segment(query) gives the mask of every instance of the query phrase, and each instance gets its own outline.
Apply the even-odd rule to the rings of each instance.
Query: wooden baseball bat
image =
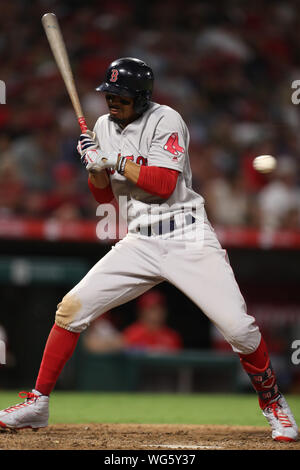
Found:
[[[82,133],[88,132],[93,138],[95,134],[89,131],[83,114],[70,64],[69,58],[67,53],[65,44],[57,18],[54,13],[47,13],[43,15],[42,20],[41,20],[57,65],[63,79],[74,108],[77,119],[81,129]]]

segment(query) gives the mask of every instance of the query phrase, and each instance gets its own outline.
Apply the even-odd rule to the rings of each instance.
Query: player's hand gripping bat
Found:
[[[89,131],[83,114],[76,87],[64,41],[56,15],[53,13],[45,13],[42,18],[42,23],[59,70],[62,76],[73,106],[82,133],[87,133],[91,138],[95,139],[95,133]]]

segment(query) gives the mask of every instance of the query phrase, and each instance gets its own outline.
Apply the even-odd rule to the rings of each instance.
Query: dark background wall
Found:
[[[74,275],[64,281],[52,279],[48,282],[41,278],[27,282],[16,279],[14,281],[2,279],[0,285],[0,295],[1,301],[0,322],[6,329],[8,336],[8,348],[13,357],[11,366],[2,368],[0,372],[2,386],[31,386],[37,372],[46,340],[53,323],[57,304],[73,285],[80,280],[87,270],[109,251],[110,245],[87,243],[16,242],[3,240],[1,244],[1,253],[2,257],[33,261],[38,260],[48,260],[80,262],[81,270],[77,268]],[[290,305],[296,306],[298,315],[300,302],[299,283],[300,251],[290,250],[231,249],[228,254],[242,292],[253,315],[258,305],[275,305],[283,307]],[[159,287],[166,295],[169,311],[168,324],[180,332],[186,349],[208,349],[212,347],[211,326],[204,314],[187,298],[178,290],[164,281]],[[114,322],[120,330],[134,321],[136,310],[134,300],[113,310]]]

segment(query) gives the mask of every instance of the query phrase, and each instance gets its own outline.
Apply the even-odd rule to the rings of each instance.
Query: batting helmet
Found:
[[[134,99],[134,109],[139,114],[143,113],[148,107],[152,94],[154,78],[152,69],[143,61],[135,58],[126,57],[115,60],[111,63],[106,71],[104,82],[95,90],[122,96],[126,96]]]

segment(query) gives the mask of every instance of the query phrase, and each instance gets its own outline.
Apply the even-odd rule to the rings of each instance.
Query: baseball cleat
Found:
[[[281,441],[292,442],[298,440],[298,428],[292,413],[284,397],[281,395],[276,401],[266,406],[263,410],[263,414],[268,421],[272,429],[272,438],[277,441]]]
[[[19,392],[19,398],[25,398],[24,402],[10,407],[1,411],[0,412],[0,427],[11,430],[15,430],[29,428],[36,430],[40,428],[48,426],[49,408],[49,397],[41,394],[37,390],[32,390],[32,392]]]

